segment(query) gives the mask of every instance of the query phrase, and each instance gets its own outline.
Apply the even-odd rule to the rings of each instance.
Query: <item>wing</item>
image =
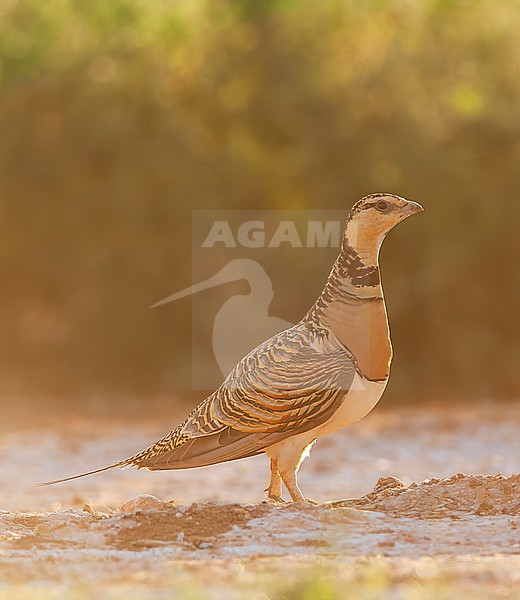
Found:
[[[307,430],[327,420],[335,409],[335,404],[351,386],[355,371],[355,362],[335,338],[331,339],[329,330],[319,329],[307,323],[302,323],[269,339],[245,357],[235,368],[214,395],[213,406],[216,417],[222,422],[240,431],[263,434],[262,440],[269,434],[289,431],[291,435]]]
[[[303,322],[270,338],[242,359],[220,387],[197,407],[181,425],[160,441],[128,460],[126,464],[152,470],[192,468],[251,456],[260,453],[269,446],[288,437],[310,430],[327,421],[337,409],[345,393],[350,389],[355,373],[355,361],[328,330],[318,328],[310,323]]]

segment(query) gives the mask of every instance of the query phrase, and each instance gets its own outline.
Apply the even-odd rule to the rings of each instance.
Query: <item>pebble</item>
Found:
[[[119,510],[125,512],[131,512],[145,510],[150,510],[154,509],[163,508],[167,505],[172,503],[164,501],[154,496],[146,494],[142,494],[132,499],[121,506]]]

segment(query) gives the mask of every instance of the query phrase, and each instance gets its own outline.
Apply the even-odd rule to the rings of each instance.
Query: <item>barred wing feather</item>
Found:
[[[307,322],[301,323],[274,336],[256,348],[240,361],[221,386],[195,409],[182,424],[160,441],[126,461],[126,465],[133,465],[151,470],[192,468],[258,455],[267,447],[288,437],[310,430],[327,421],[337,409],[352,384],[355,372],[355,361],[327,329],[318,329]]]

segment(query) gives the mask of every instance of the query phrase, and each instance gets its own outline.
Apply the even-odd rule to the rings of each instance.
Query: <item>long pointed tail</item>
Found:
[[[35,487],[43,487],[61,483],[77,479],[106,471],[119,467],[130,466],[131,463],[129,463],[126,461],[122,461],[99,469],[94,470],[81,474],[52,481],[39,483]]]

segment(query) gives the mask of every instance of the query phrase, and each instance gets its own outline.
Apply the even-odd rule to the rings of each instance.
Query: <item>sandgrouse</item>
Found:
[[[391,194],[372,194],[358,201],[348,215],[339,255],[319,298],[300,322],[263,342],[240,361],[217,390],[199,404],[181,424],[155,444],[127,459],[101,469],[40,485],[50,485],[118,467],[134,466],[150,470],[170,470],[200,467],[265,453],[270,458],[271,478],[267,491],[269,499],[282,501],[282,481],[295,502],[306,501],[297,483],[297,471],[317,438],[355,423],[367,415],[380,399],[388,381],[392,350],[378,262],[380,247],[387,233],[400,221],[423,210],[419,204]]]

